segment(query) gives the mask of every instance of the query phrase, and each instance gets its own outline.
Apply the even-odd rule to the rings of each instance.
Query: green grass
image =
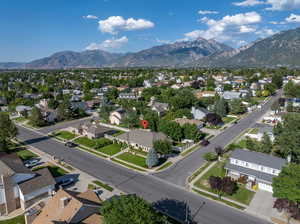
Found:
[[[19,123],[25,122],[27,119],[24,117],[18,117],[13,120]]]
[[[39,156],[26,149],[20,149],[22,150],[17,150],[15,151],[18,156],[23,160],[27,160],[29,159],[36,158]]]
[[[0,224],[25,224],[25,219],[23,215],[19,215],[21,216],[18,216],[14,218],[8,220],[2,221],[0,221]]]
[[[208,198],[212,199],[216,201],[219,201],[226,204],[230,206],[238,209],[243,210],[246,208],[241,206],[226,200],[222,199],[220,199],[220,198],[206,193],[193,188],[193,191],[200,195],[205,197]]]
[[[222,119],[225,124],[235,121],[233,120],[236,120],[236,118],[232,117],[225,117],[223,118]]]
[[[146,157],[148,154],[147,152],[137,149],[130,149],[130,153],[131,152],[138,154],[139,154]]]
[[[223,126],[218,125],[218,126],[209,125],[204,128],[219,130],[217,129],[219,129]]]
[[[146,168],[147,168],[146,162],[144,157],[139,156],[131,154],[131,153],[126,152],[122,154],[117,156],[118,159],[128,162],[141,167]]]
[[[189,177],[188,181],[190,182],[192,181],[206,169],[211,163],[212,162],[206,162],[204,165],[199,168]]]
[[[61,131],[56,133],[55,132],[54,137],[56,137],[61,138],[66,140],[70,140],[76,137],[76,135],[70,132],[66,131]]]
[[[93,182],[93,183],[111,192],[115,189],[114,188],[107,184],[100,182],[102,181],[96,180],[94,181]]]
[[[137,167],[130,165],[119,160],[117,160],[113,158],[111,160],[122,165],[131,169],[133,169],[139,171],[145,172],[145,170],[143,169],[141,169]]]
[[[254,128],[250,130],[249,134],[256,134],[260,131],[259,130],[258,128]]]
[[[50,166],[41,166],[33,169],[33,171],[36,171],[44,168],[48,168],[48,169],[54,178],[63,176],[68,173],[67,171],[57,166],[52,166],[48,165]]]
[[[246,148],[246,139],[243,139],[241,140],[236,144],[237,148],[241,148],[242,149]]]
[[[74,142],[80,145],[82,145],[89,148],[95,148],[96,144],[96,141],[94,140],[92,140],[86,137],[82,137],[75,139]]]
[[[224,163],[219,162],[215,165],[198,180],[195,184],[195,186],[206,190],[210,192],[215,193],[208,185],[208,180],[210,176],[216,176],[225,177],[226,173],[226,172],[224,168]],[[223,195],[228,198],[244,204],[249,205],[255,193],[247,189],[242,185],[238,183],[238,188],[236,192],[232,195]]]
[[[120,152],[121,150],[121,145],[117,144],[110,144],[112,145],[108,145],[99,149],[95,149],[100,152],[101,152],[110,156],[114,155]]]
[[[100,153],[98,153],[95,151],[94,150],[79,146],[78,145],[77,149],[85,151],[93,154],[99,157],[106,158],[107,158],[109,157]]]
[[[159,171],[167,168],[173,164],[171,161],[169,161],[167,162],[158,169],[156,170]]]

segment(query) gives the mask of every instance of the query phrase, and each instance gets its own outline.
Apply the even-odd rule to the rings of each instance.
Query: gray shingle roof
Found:
[[[29,169],[24,166],[22,160],[14,153],[10,154],[5,154],[0,156],[0,175],[10,176],[16,173],[25,173],[32,174],[33,172]]]
[[[54,185],[56,183],[49,170],[47,169],[49,168],[42,168],[44,169],[37,170],[36,173],[37,175],[33,178],[26,181],[20,184],[19,183],[20,190],[21,190],[23,194],[28,194],[37,190],[41,189],[50,185]]]
[[[231,154],[230,158],[234,158],[239,160],[248,162],[260,165],[267,167],[276,169],[281,170],[281,169],[287,162],[286,160],[281,158],[270,155],[263,153],[250,151],[241,149],[237,149]]]
[[[144,130],[134,129],[136,130],[132,130],[129,132],[120,135],[116,138],[126,141],[130,140],[128,141],[131,143],[135,143],[140,145],[145,146],[149,148],[153,148],[153,142],[157,141],[158,140],[166,140],[168,139],[166,135],[164,133],[160,132],[153,132]]]
[[[224,168],[229,170],[236,171],[237,171],[242,174],[256,177],[256,179],[264,181],[270,183],[272,183],[272,178],[277,176],[269,174],[262,172],[261,172],[251,169],[239,166],[233,164],[227,163]]]

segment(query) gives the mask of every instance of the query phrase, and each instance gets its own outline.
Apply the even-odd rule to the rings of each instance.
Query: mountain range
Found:
[[[78,52],[70,51],[65,51],[56,53],[48,57],[40,59],[27,63],[16,63],[12,62],[4,63],[0,63],[0,69],[57,69],[80,68],[120,67],[275,67],[279,66],[294,67],[300,67],[300,28],[291,30],[283,31],[267,38],[256,41],[238,49],[234,49],[226,45],[213,40],[208,40],[201,38],[191,41],[185,41],[157,46],[134,53],[120,54],[98,50]]]

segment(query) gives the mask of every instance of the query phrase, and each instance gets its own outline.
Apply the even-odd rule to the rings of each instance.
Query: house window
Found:
[[[262,165],[261,167],[261,171],[264,171],[264,167]]]
[[[249,165],[246,161],[245,166],[248,167],[249,167]]]

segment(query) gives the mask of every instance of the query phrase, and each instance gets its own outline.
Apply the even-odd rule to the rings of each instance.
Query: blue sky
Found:
[[[39,0],[1,0],[0,15],[0,61],[21,61],[25,62],[50,55],[56,52],[65,50],[82,51],[88,49],[100,49],[113,52],[131,52],[140,50],[164,43],[171,43],[176,41],[191,40],[200,37],[208,39],[214,39],[234,47],[238,47],[260,38],[268,36],[280,31],[300,26],[300,0],[187,0],[183,1],[175,0]]]

